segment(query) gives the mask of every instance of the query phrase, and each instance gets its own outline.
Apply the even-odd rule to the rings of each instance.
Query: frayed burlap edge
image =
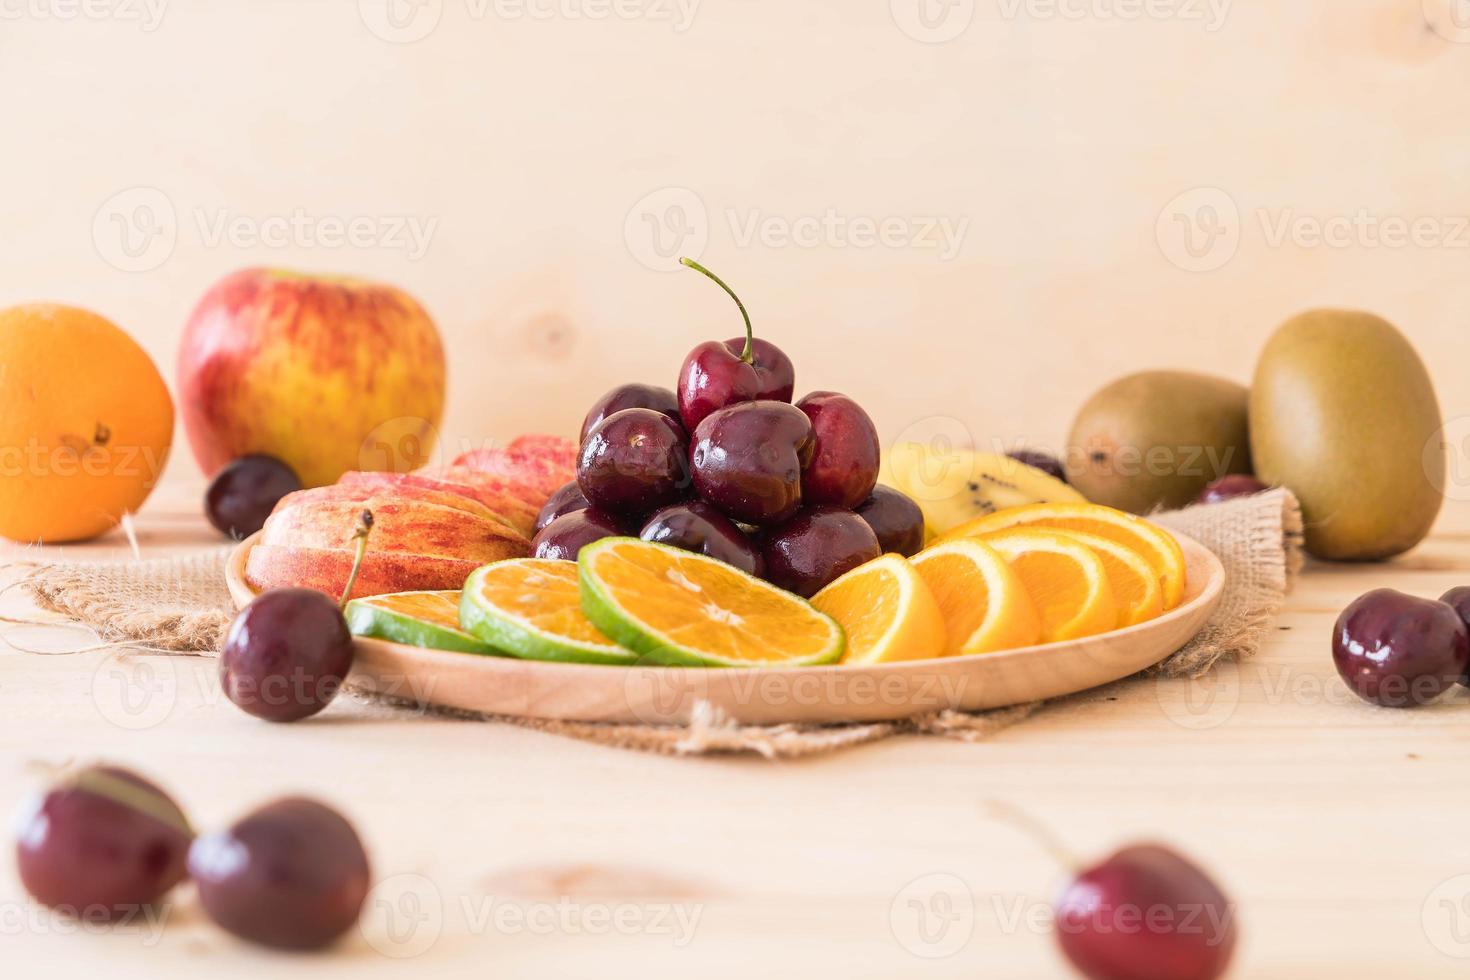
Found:
[[[185,557],[128,562],[68,563],[16,563],[5,568],[15,579],[8,587],[22,588],[39,608],[91,628],[103,643],[144,647],[162,651],[210,654],[221,649],[232,615],[232,603],[223,579],[230,549],[225,548]]]
[[[223,579],[229,548],[182,558],[122,563],[13,565],[14,585],[25,590],[40,609],[93,629],[105,644],[179,653],[213,654],[221,647],[234,609]],[[1265,630],[1280,608],[1302,565],[1302,520],[1298,502],[1288,490],[1274,490],[1261,495],[1154,516],[1159,523],[1195,538],[1218,555],[1226,569],[1227,583],[1219,611],[1192,641],[1150,671],[1166,676],[1199,676],[1224,658],[1244,658],[1256,653]],[[829,725],[742,726],[701,701],[686,726],[549,721],[429,708],[434,715],[501,722],[603,745],[668,755],[755,754],[771,760],[813,756],[906,734],[979,741],[1031,716],[1043,705],[1034,703],[982,712],[944,710],[894,722]]]
[[[496,715],[435,707],[427,709],[432,715],[479,721],[502,722],[545,733],[568,737],[611,747],[672,756],[731,754],[755,754],[768,759],[794,759],[817,755],[904,735],[936,736],[971,742],[980,741],[1027,718],[1042,706],[1041,701],[982,712],[944,710],[894,722],[823,725],[786,724],[767,726],[743,725],[727,717],[708,702],[695,702],[688,725],[680,726],[555,721]],[[400,698],[375,695],[376,699],[408,708],[422,707]]]
[[[1223,658],[1243,659],[1257,653],[1262,635],[1283,605],[1304,563],[1303,518],[1298,500],[1288,489],[1277,489],[1258,495],[1153,516],[1161,525],[1191,536],[1216,554],[1226,569],[1227,583],[1219,609],[1207,624],[1187,645],[1149,671],[1171,677],[1203,675]]]

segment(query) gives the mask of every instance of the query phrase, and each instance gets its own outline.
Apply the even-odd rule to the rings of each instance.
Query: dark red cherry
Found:
[[[268,947],[289,950],[311,950],[328,946],[354,926],[371,885],[369,860],[354,827],[335,810],[307,798],[284,798],[259,809],[222,831],[199,837],[189,851],[188,866],[203,907],[213,921],[239,938]]]
[[[680,372],[677,392],[681,416],[687,430],[691,432],[714,411],[737,403],[760,400],[790,401],[794,390],[794,369],[789,358],[774,345],[756,339],[745,307],[733,290],[718,277],[698,263],[684,257],[681,262],[705,275],[720,286],[735,302],[744,321],[746,337],[722,343],[711,341],[696,346],[686,358]]]
[[[281,498],[302,488],[299,478],[291,468],[279,460],[265,455],[248,455],[233,461],[220,470],[213,479],[206,493],[205,512],[210,523],[222,533],[236,540],[240,540],[260,530]]]
[[[236,615],[227,633],[218,668],[222,691],[242,710],[269,721],[286,722],[299,720],[321,711],[336,696],[353,664],[354,652],[353,640],[342,611],[356,583],[373,525],[373,514],[365,509],[351,538],[356,547],[355,558],[340,600],[334,600],[311,588],[281,588],[264,592]]]
[[[162,789],[135,773],[113,766],[94,766],[63,775],[54,785],[22,806],[17,822],[16,865],[23,886],[38,902],[77,919],[100,922],[128,918],[156,902],[185,877],[187,852],[193,835],[183,812]]]
[[[737,403],[755,401],[761,385],[754,366],[732,353],[721,342],[709,341],[697,345],[686,358],[680,372],[679,393],[681,416],[685,427],[691,431],[716,410]]]
[[[1470,633],[1457,610],[1447,603],[1412,596],[1390,589],[1377,589],[1358,598],[1340,614],[1333,632],[1333,656],[1337,671],[1349,688],[1366,701],[1388,707],[1407,707],[1427,704],[1465,677],[1470,664]]]
[[[1227,970],[1236,942],[1235,905],[1202,869],[1175,851],[1159,845],[1143,844],[1124,848],[1098,864],[1079,873],[1063,892],[1055,905],[1055,933],[1064,955],[1090,980],[1215,980]]]
[[[819,390],[807,395],[796,404],[811,420],[815,444],[813,458],[802,473],[802,499],[807,504],[828,504],[846,509],[855,509],[872,494],[878,477],[880,454],[879,438],[876,429],[867,413],[848,396]]]
[[[1040,470],[1064,483],[1068,483],[1064,464],[1054,456],[1043,451],[1027,449],[1019,449],[1006,453],[1007,456],[1024,464]]]
[[[795,385],[795,370],[791,359],[777,346],[764,338],[752,337],[750,341],[752,352],[752,364],[760,381],[755,400],[771,400],[789,402],[793,400]],[[738,357],[743,355],[746,338],[734,338],[725,342],[726,349]]]
[[[596,401],[585,417],[580,434],[579,443],[584,442],[588,434],[604,419],[611,415],[628,408],[644,408],[659,412],[682,425],[678,399],[674,392],[664,387],[638,383],[630,383],[615,387],[607,392]]]
[[[1244,474],[1230,474],[1208,484],[1200,493],[1197,502],[1203,504],[1213,504],[1238,497],[1252,495],[1271,489],[1268,485],[1253,476]]]
[[[263,593],[238,614],[229,629],[219,663],[220,683],[228,698],[246,712],[269,721],[290,722],[318,713],[333,700],[351,668],[354,656],[353,638],[336,601],[320,592],[309,588],[280,588]]]
[[[878,539],[881,551],[886,554],[895,553],[909,558],[922,549],[927,538],[923,513],[917,504],[903,493],[888,487],[880,485],[875,487],[870,497],[856,509],[855,513],[871,527]]]
[[[829,506],[803,507],[790,521],[764,533],[762,539],[767,581],[808,599],[847,571],[880,557],[881,551],[877,537],[865,521],[852,512]]]
[[[815,446],[810,420],[800,409],[779,401],[743,402],[711,413],[695,431],[690,459],[694,485],[700,496],[737,522],[759,526],[777,524],[791,517],[802,504],[801,472],[811,461]]]
[[[562,515],[541,529],[532,540],[532,553],[534,557],[560,560],[575,561],[582,547],[603,538],[624,535],[626,530],[618,519],[594,506]]]
[[[592,430],[582,445],[578,462],[577,481],[586,499],[592,504],[619,518],[641,518],[659,508],[686,499],[690,484],[687,434],[678,423],[651,409],[634,408],[621,411],[605,419]]]
[[[691,501],[661,509],[652,516],[641,532],[642,540],[665,544],[712,557],[757,577],[763,576],[764,564],[758,550],[746,534],[733,522],[717,509],[702,501]]]
[[[1441,596],[1440,601],[1451,606],[1465,623],[1470,627],[1470,587],[1460,586],[1449,590]],[[1461,683],[1470,687],[1470,669],[1462,679]]]
[[[535,531],[539,531],[561,515],[588,508],[590,503],[582,492],[578,483],[574,481],[563,486],[553,493],[541,510],[535,523]]]

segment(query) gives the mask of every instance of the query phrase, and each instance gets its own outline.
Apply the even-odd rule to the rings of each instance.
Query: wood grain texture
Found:
[[[1466,580],[1463,534],[1470,510],[1456,505],[1441,519],[1448,532],[1389,566],[1310,566],[1260,657],[1197,680],[1128,680],[1059,702],[1022,724],[977,745],[907,738],[806,762],[771,764],[752,759],[667,759],[607,749],[508,727],[433,718],[348,700],[301,726],[271,726],[243,715],[220,697],[210,661],[146,656],[129,664],[99,653],[43,657],[5,649],[0,661],[0,810],[11,811],[34,784],[25,763],[106,757],[138,768],[173,789],[200,827],[215,826],[274,796],[303,790],[333,801],[358,821],[385,887],[359,934],[330,956],[288,960],[244,948],[203,921],[186,890],[161,934],[66,935],[23,899],[9,860],[0,863],[7,963],[16,976],[253,977],[265,970],[291,977],[387,977],[408,968],[439,977],[482,977],[489,964],[511,975],[634,977],[809,972],[858,977],[1062,976],[1049,934],[1033,919],[1061,881],[1052,860],[1030,841],[984,815],[983,801],[998,797],[1036,813],[1085,856],[1140,839],[1163,839],[1206,862],[1237,901],[1243,935],[1236,977],[1458,977],[1464,965],[1435,945],[1447,932],[1470,856],[1463,829],[1466,697],[1409,713],[1361,705],[1337,680],[1327,647],[1335,614],[1358,593],[1383,584],[1428,596]],[[969,897],[956,924],[971,931],[952,957],[915,956],[907,903],[954,879]],[[139,530],[147,555],[218,545],[193,513],[195,486],[174,484]],[[86,641],[71,630],[5,628],[4,639],[31,648],[70,649]],[[405,945],[390,943],[388,910],[415,911],[426,916]],[[687,944],[655,916],[699,915]],[[636,924],[624,933],[592,924],[603,908]],[[68,555],[117,555],[126,547],[116,537]],[[587,923],[557,919],[561,894]],[[406,966],[380,950],[418,952]],[[12,591],[0,611],[25,611]],[[550,916],[533,928],[515,915]]]

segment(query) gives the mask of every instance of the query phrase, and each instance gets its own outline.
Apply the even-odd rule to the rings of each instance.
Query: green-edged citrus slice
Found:
[[[459,652],[499,655],[499,651],[459,627],[460,592],[456,591],[418,591],[373,596],[353,600],[346,605],[345,615],[350,631],[355,635],[383,639],[414,646]]]
[[[463,629],[500,650],[517,657],[529,659],[629,665],[637,660],[635,654],[607,638],[583,613],[579,597],[578,567],[574,562],[547,559],[521,558],[491,563],[475,571],[466,582],[459,609],[459,622]]]
[[[838,623],[802,599],[717,560],[698,554],[633,538],[606,538],[584,547],[579,556],[583,612],[600,630],[650,661],[669,665],[770,667],[816,665],[836,662],[844,653],[846,638]]]

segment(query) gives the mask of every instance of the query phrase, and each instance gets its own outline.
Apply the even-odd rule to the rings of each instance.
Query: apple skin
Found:
[[[247,557],[245,578],[257,590],[290,586],[314,588],[335,598],[340,595],[352,567],[356,548],[353,536],[362,511],[371,510],[375,521],[353,597],[403,591],[458,589],[473,570],[490,562],[529,555],[530,543],[483,505],[462,494],[408,484],[388,488],[340,485],[301,490],[282,498]]]
[[[239,271],[218,282],[199,300],[186,326],[177,361],[178,401],[185,432],[201,469],[208,478],[235,458],[256,452],[276,457],[295,470],[307,488],[329,484],[349,470],[372,469],[413,470],[424,464],[431,450],[444,407],[446,363],[436,326],[416,300],[394,287],[364,281],[313,276],[260,268]]]

